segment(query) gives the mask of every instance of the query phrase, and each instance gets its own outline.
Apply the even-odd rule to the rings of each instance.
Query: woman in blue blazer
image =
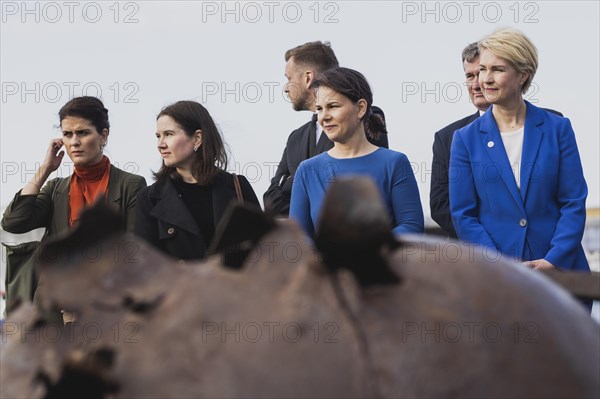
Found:
[[[590,271],[581,243],[585,225],[587,188],[573,130],[569,120],[536,107],[523,99],[522,95],[529,87],[538,66],[536,49],[527,37],[517,30],[505,29],[497,31],[479,42],[480,54],[480,70],[479,81],[487,101],[493,104],[483,116],[455,133],[451,149],[450,180],[450,205],[452,217],[459,238],[488,248],[522,261],[532,269],[553,269]]]

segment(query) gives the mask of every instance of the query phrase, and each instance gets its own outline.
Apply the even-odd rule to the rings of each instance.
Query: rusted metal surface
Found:
[[[214,256],[204,263],[178,263],[130,236],[113,236],[100,240],[91,226],[82,224],[75,234],[48,247],[42,270],[44,282],[39,292],[43,306],[75,311],[79,321],[65,329],[59,340],[50,339],[49,326],[38,320],[36,309],[24,304],[5,322],[2,340],[0,391],[2,397],[52,398],[57,397],[147,398],[246,397],[413,397],[597,397],[600,390],[600,329],[579,303],[545,276],[503,259],[492,259],[471,246],[432,240],[418,236],[401,238],[399,243],[389,243],[389,235],[377,245],[369,239],[379,233],[385,219],[382,215],[358,220],[362,235],[352,231],[354,208],[373,191],[363,181],[336,184],[328,201],[337,198],[334,190],[341,188],[348,202],[335,200],[340,210],[330,222],[346,231],[343,245],[321,246],[322,254],[317,254],[294,223],[280,223],[259,240],[239,269],[223,266],[221,256]],[[343,263],[343,249],[353,243],[378,258],[382,281],[364,280],[365,274],[357,271],[358,262]],[[335,240],[330,234],[336,228],[324,228],[325,240]],[[337,265],[325,265],[322,259],[337,259]]]
[[[542,273],[576,297],[584,299],[600,300],[600,272],[595,272],[586,273],[580,272],[571,272],[567,273],[559,271],[544,271]]]

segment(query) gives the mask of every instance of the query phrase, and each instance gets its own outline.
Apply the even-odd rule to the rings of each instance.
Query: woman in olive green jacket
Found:
[[[43,240],[65,232],[76,225],[83,210],[100,198],[104,198],[107,204],[122,216],[124,231],[132,231],[134,226],[135,208],[137,191],[146,186],[145,178],[121,170],[110,164],[109,160],[103,153],[109,133],[108,111],[99,99],[92,97],[79,97],[71,100],[61,108],[59,115],[62,137],[51,140],[43,162],[32,179],[19,191],[6,209],[1,224],[3,229],[11,233],[25,233],[37,228],[46,228]],[[16,270],[11,270],[7,276],[7,303],[18,298],[32,300],[37,283],[34,270],[35,255]],[[51,173],[58,169],[64,156],[63,146],[74,165],[74,172],[70,177],[53,179],[46,182]]]

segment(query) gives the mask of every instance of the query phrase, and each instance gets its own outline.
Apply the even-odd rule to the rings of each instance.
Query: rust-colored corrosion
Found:
[[[72,235],[48,246],[42,259],[40,296],[42,307],[74,311],[78,321],[64,328],[45,323],[30,304],[21,304],[4,324],[2,338],[0,392],[2,397],[56,398],[61,397],[130,398],[267,397],[282,398],[423,397],[598,397],[600,390],[600,328],[572,296],[543,275],[501,258],[492,259],[478,248],[455,242],[441,242],[417,236],[391,240],[385,233],[378,248],[370,239],[385,230],[385,218],[372,216],[359,222],[362,235],[352,231],[352,208],[374,192],[367,180],[334,183],[329,199],[336,198],[339,215],[323,215],[323,230],[317,240],[321,254],[315,251],[294,223],[279,223],[258,240],[239,268],[225,267],[219,254],[202,263],[182,263],[167,257],[133,237],[120,235],[95,236],[93,226],[84,221]],[[342,255],[350,244],[362,248],[379,268],[377,280],[356,269],[361,265]],[[347,230],[340,245],[322,246],[323,242],[335,242],[334,225]],[[342,189],[347,200],[338,201],[335,192]],[[372,266],[360,259],[365,269]],[[370,211],[382,213],[382,206]]]

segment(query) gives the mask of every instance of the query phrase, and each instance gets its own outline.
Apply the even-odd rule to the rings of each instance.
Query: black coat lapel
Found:
[[[307,132],[303,138],[303,146],[306,150],[305,159],[308,159],[318,152],[311,151],[311,143],[314,142],[316,143],[316,123],[313,119],[309,124]]]
[[[217,227],[225,211],[233,199],[237,198],[232,177],[229,173],[221,172],[215,179],[213,183],[212,197],[213,207],[214,226]]]
[[[317,144],[317,154],[319,154],[329,150],[329,149],[333,148],[333,143],[332,141],[328,139],[327,135],[323,132],[322,131],[319,140]]]
[[[172,224],[196,235],[201,236],[200,230],[194,218],[179,195],[173,184],[169,178],[165,178],[161,185],[156,185],[150,195],[156,201],[155,205],[150,211],[150,215],[165,222]]]

